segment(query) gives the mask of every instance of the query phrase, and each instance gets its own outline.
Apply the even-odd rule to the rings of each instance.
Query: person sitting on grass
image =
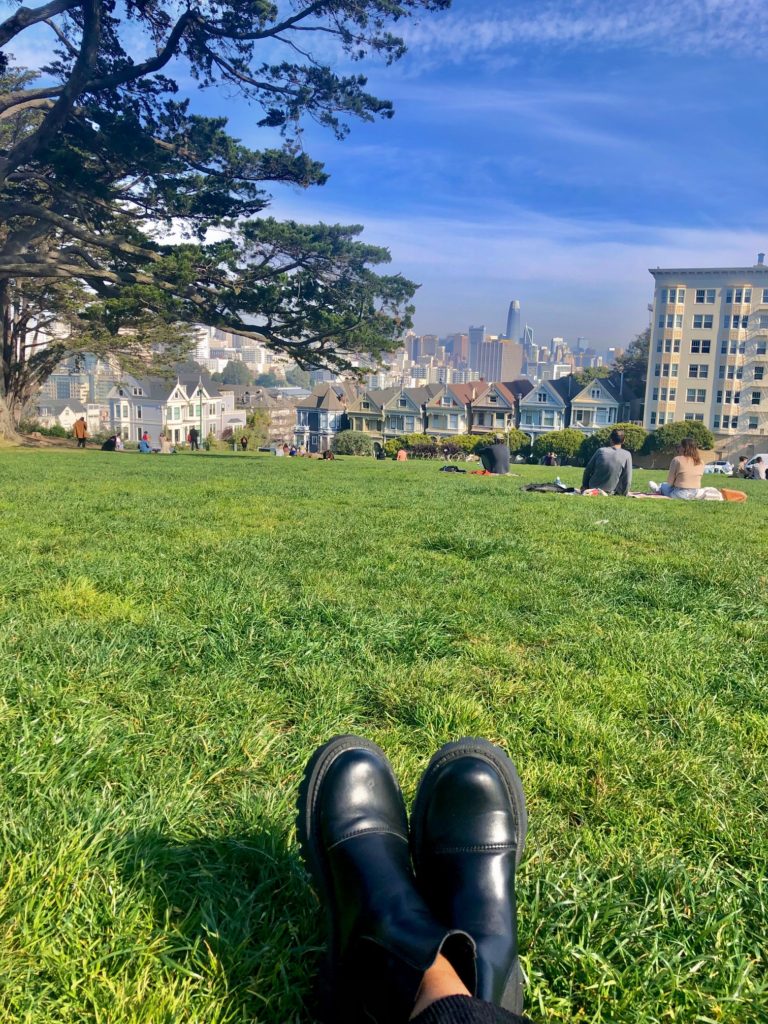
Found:
[[[763,460],[762,456],[758,456],[753,463],[749,470],[751,479],[756,480],[766,480],[766,465]]]
[[[746,469],[747,460],[747,456],[738,456],[738,465],[734,470],[732,476],[744,478],[747,476],[747,467]]]
[[[149,441],[142,437],[138,444],[138,449],[139,453],[144,454],[151,454],[152,452]]]
[[[476,450],[484,469],[488,472],[495,475],[505,475],[509,473],[510,463],[510,453],[509,448],[504,439],[497,434],[493,439],[492,444]]]
[[[686,500],[696,499],[701,486],[701,481],[705,468],[696,443],[692,437],[683,438],[677,449],[678,454],[671,460],[667,481],[659,485],[651,481],[649,485],[652,491],[666,497],[676,498]]]
[[[376,1024],[531,1024],[522,1016],[523,980],[517,945],[515,873],[523,852],[527,828],[525,798],[517,771],[504,751],[486,740],[468,738],[447,744],[433,756],[419,784],[409,826],[403,796],[391,765],[378,745],[355,735],[337,736],[316,751],[308,763],[299,789],[297,827],[300,852],[326,914],[328,945],[320,1018],[326,1022],[361,1021]]]
[[[101,451],[108,451],[113,452],[117,450],[117,442],[118,438],[117,435],[112,435],[105,440],[101,446]]]
[[[625,435],[622,429],[613,429],[609,437],[609,446],[598,449],[586,465],[582,480],[582,490],[593,488],[599,489],[610,495],[626,496],[630,488],[632,479],[632,465],[631,454],[622,447]]]

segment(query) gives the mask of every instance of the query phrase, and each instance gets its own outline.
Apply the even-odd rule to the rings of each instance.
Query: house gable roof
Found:
[[[568,403],[567,392],[563,393],[557,385],[562,384],[562,380],[558,381],[544,380],[519,401],[522,406],[540,407],[545,404],[561,408],[567,408]],[[547,392],[547,403],[542,403],[538,401],[538,394],[542,391]]]
[[[339,397],[331,384],[320,385],[312,394],[298,402],[296,407],[301,408],[330,411],[336,412],[345,410],[345,404]]]

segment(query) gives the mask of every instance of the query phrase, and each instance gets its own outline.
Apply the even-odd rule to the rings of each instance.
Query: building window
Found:
[[[592,399],[599,399],[601,396],[601,392],[600,388],[593,388],[590,393]]]
[[[697,289],[695,295],[695,301],[697,304],[710,303],[714,303],[715,299],[715,289]]]
[[[406,408],[408,403],[406,398],[402,397],[398,399],[398,407],[401,408]]]
[[[763,289],[762,292],[762,302],[764,303],[768,303],[768,289]]]
[[[754,380],[764,380],[764,367],[760,366],[754,368]]]
[[[547,403],[547,393],[542,391],[537,393],[537,401],[540,403]]]
[[[367,401],[362,401],[361,404],[361,408],[367,410],[371,409],[370,408],[370,403]]]
[[[678,376],[678,372],[679,364],[677,363],[672,363],[671,366],[671,375],[672,377],[676,377]]]
[[[660,413],[659,412],[657,421],[660,426],[665,424],[666,417],[666,413]]]
[[[661,353],[662,352],[663,344],[663,340],[664,339],[660,338],[657,340],[657,344],[656,349],[657,353]]]
[[[693,339],[691,342],[691,352],[694,353],[709,354],[711,350],[711,341],[708,339]]]
[[[142,407],[140,406],[136,406],[135,411],[136,416],[137,420],[142,418]]]
[[[656,414],[655,412],[651,412],[650,417],[650,423],[652,426],[656,424]]]
[[[766,355],[766,341],[758,341],[756,348],[756,355]]]
[[[497,395],[493,394],[487,397],[490,404],[496,404],[498,399],[497,399]],[[541,393],[539,397],[539,401],[546,401],[546,394],[542,393]],[[543,398],[542,395],[543,394]]]
[[[693,319],[693,327],[700,329],[711,329],[713,325],[713,315],[709,314],[694,314]]]
[[[703,414],[697,413],[686,413],[684,417],[685,421],[698,421],[703,422]]]
[[[744,303],[751,303],[752,297],[752,288],[745,288],[744,291],[744,300],[743,298]]]
[[[682,303],[685,299],[685,290],[672,288],[673,289],[662,289],[661,298],[662,303]]]
[[[695,378],[704,379],[708,378],[708,370],[709,368],[707,364],[691,364],[689,368],[689,378]]]
[[[661,369],[661,365],[660,363],[656,363],[654,369],[654,376],[659,378]]]
[[[652,400],[654,401],[658,401],[659,397],[659,388],[657,387],[653,389],[652,396]],[[667,389],[662,389],[665,390]]]
[[[751,394],[751,405],[759,405],[761,401],[761,395],[759,391],[753,391]]]
[[[693,403],[704,403],[706,400],[706,390],[702,389],[688,388],[686,394],[686,401]]]
[[[748,315],[734,315],[730,317],[727,314],[724,318],[724,327],[727,329],[745,329],[748,324]]]
[[[747,425],[749,430],[756,430],[758,426],[758,417],[754,416],[750,416]]]
[[[719,415],[715,415],[713,418],[713,428],[716,430],[720,428],[720,419]]]

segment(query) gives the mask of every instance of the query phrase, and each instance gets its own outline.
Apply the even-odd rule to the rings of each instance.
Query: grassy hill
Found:
[[[0,965],[0,1015],[4,1021],[208,1024],[303,1021],[321,939],[319,910],[297,858],[292,828],[294,794],[303,766],[314,747],[337,732],[360,732],[379,742],[389,754],[409,799],[431,753],[447,739],[480,734],[505,745],[519,769],[529,798],[530,832],[519,879],[521,939],[528,976],[527,1009],[539,1021],[744,1023],[768,1018],[766,971],[768,663],[768,484],[746,483],[747,505],[590,499],[520,493],[521,483],[553,473],[528,467],[506,480],[440,474],[435,464],[312,461],[221,455],[140,458],[95,451],[0,451]]]

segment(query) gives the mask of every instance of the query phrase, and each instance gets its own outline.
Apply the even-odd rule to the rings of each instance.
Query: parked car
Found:
[[[762,458],[764,464],[768,467],[768,453],[756,453],[746,464],[745,469],[749,471],[758,458]]]
[[[732,475],[734,467],[728,460],[717,460],[706,465],[704,469],[704,474],[711,474]]]

